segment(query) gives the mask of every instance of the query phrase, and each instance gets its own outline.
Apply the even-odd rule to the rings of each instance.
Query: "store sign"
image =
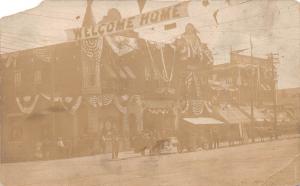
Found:
[[[171,6],[148,12],[131,17],[122,19],[116,21],[103,24],[98,24],[94,26],[66,30],[67,34],[69,40],[77,40],[93,38],[99,37],[103,35],[106,35],[123,31],[136,29],[145,26],[175,19],[186,17],[188,16],[187,6],[189,2],[183,2],[178,4]]]

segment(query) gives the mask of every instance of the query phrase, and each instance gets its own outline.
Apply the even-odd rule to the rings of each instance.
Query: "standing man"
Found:
[[[65,145],[62,139],[62,137],[59,137],[57,142],[57,146],[58,154],[59,158],[63,158],[64,157]]]
[[[117,130],[115,126],[113,126],[112,131],[112,159],[116,159],[118,158],[119,148],[119,141],[120,141]]]
[[[43,151],[44,159],[46,160],[50,159],[51,144],[51,142],[49,138],[47,136],[43,143],[43,147],[42,145],[43,149],[42,147]]]
[[[106,142],[105,138],[106,132],[105,133],[105,128],[104,126],[101,130],[99,137],[99,143],[100,153],[105,153],[106,151],[106,145],[105,142],[106,144],[105,140]]]

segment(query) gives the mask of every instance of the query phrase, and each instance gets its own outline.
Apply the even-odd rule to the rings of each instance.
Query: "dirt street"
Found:
[[[274,186],[293,185],[300,184],[300,138],[280,140],[225,148],[207,151],[201,151],[189,153],[161,155],[162,156],[142,156],[128,152],[120,153],[120,160],[110,160],[110,154],[71,159],[40,162],[31,162],[11,164],[2,164],[0,172],[1,183],[5,186],[143,186],[231,186],[243,186],[270,185]]]

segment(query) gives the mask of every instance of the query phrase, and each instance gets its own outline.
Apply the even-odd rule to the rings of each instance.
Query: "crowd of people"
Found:
[[[121,135],[118,129],[114,126],[107,130],[102,129],[101,132],[94,135],[90,135],[82,136],[79,141],[72,141],[59,137],[55,140],[51,140],[50,138],[45,138],[45,140],[37,142],[34,147],[34,159],[43,160],[67,158],[79,156],[93,155],[107,153],[111,153],[111,159],[118,159],[121,146],[124,151],[124,144],[128,142],[130,144],[125,149],[128,150],[132,150],[136,153],[139,153],[143,156],[147,154],[152,155],[156,155],[160,154],[161,150],[170,144],[170,138],[172,137],[176,139],[176,144],[177,152],[190,151],[195,151],[201,149],[205,150],[214,149],[224,146],[232,146],[232,145],[245,143],[245,139],[240,135],[240,131],[238,125],[227,125],[229,126],[208,127],[198,130],[194,128],[190,129],[182,129],[172,133],[169,133],[164,130],[145,130],[141,132],[138,132],[130,137],[125,137]],[[257,127],[255,128],[251,127],[248,131],[247,142],[254,142],[258,139],[263,142],[267,138],[272,139],[274,135],[270,127],[261,128]]]
[[[62,139],[64,137],[58,137],[54,140],[50,138],[46,137],[42,140],[39,140],[33,143],[32,150],[33,148],[32,158],[36,160],[44,160],[57,159],[68,158],[76,156],[92,155],[94,154],[105,153],[111,150],[112,154],[112,159],[117,159],[119,154],[121,138],[118,131],[115,126],[109,130],[105,131],[104,130],[100,133],[96,135],[82,135],[79,140]]]

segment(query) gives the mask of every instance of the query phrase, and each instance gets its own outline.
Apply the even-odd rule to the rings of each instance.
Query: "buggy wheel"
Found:
[[[183,149],[181,145],[177,145],[177,151],[178,153],[182,153],[183,151]]]

